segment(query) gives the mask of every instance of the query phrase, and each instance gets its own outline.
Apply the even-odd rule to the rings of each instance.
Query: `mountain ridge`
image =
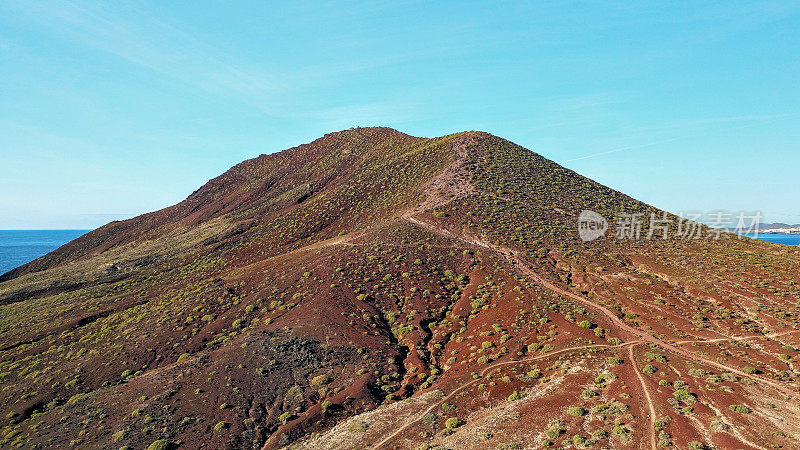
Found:
[[[748,239],[698,240],[618,239],[610,235],[588,243],[578,237],[577,215],[586,208],[610,217],[625,211],[661,217],[665,212],[586,178],[513,143],[484,132],[463,132],[436,138],[417,138],[386,128],[358,128],[335,133],[285,151],[246,160],[213,179],[176,205],[123,222],[112,223],[0,278],[0,387],[22,393],[0,401],[6,411],[2,445],[145,446],[158,440],[191,448],[274,448],[290,445],[331,448],[514,445],[609,445],[744,446],[791,445],[799,441],[796,373],[799,251]],[[485,422],[497,414],[515,418]]]

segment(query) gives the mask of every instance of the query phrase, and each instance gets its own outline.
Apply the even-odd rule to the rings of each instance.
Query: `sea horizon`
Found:
[[[47,254],[48,253],[92,230],[89,229],[4,229],[0,231],[0,275],[7,272]]]
[[[744,235],[748,237],[755,238],[764,241],[782,245],[795,246],[800,245],[800,234],[769,233],[745,233]]]

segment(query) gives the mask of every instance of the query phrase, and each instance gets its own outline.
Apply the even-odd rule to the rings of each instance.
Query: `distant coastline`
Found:
[[[759,234],[781,234],[796,235],[800,235],[800,227],[796,228],[787,228],[767,229],[759,230]]]
[[[770,234],[781,234],[800,235],[800,224],[791,225],[783,223],[774,223],[770,224],[761,224],[759,227],[759,233]]]

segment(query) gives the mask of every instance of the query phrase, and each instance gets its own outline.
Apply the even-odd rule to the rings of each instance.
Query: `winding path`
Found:
[[[800,330],[788,330],[781,332],[771,333],[762,335],[744,336],[734,336],[730,337],[706,339],[688,340],[676,341],[675,344],[679,345],[691,343],[709,343],[731,341],[743,341],[762,338],[772,339],[794,333],[800,332]]]
[[[740,370],[699,356],[687,350],[668,343],[627,324],[607,308],[586,298],[564,289],[544,279],[524,263],[518,252],[508,248],[492,244],[477,238],[464,238],[444,229],[437,227],[419,219],[412,214],[404,214],[403,218],[432,232],[448,237],[456,239],[491,250],[502,255],[539,285],[560,295],[573,299],[598,313],[619,329],[640,340],[657,345],[673,353],[695,362],[733,373],[741,377],[750,379],[756,383],[768,386],[782,393],[792,399],[797,396],[797,392],[781,383],[746,373]]]
[[[410,421],[404,424],[393,433],[371,447],[374,449],[378,449],[388,444],[407,429],[422,419],[425,415],[432,412],[443,403],[475,384],[481,381],[490,373],[503,366],[519,364],[544,359],[559,354],[567,352],[592,348],[615,348],[627,346],[631,346],[640,342],[629,342],[617,345],[597,344],[567,348],[537,356],[508,361],[497,362],[486,367],[479,373],[479,378],[474,379],[461,385],[420,413],[417,418]]]
[[[649,436],[652,449],[657,449],[657,444],[655,432],[655,427],[656,411],[644,378],[639,368],[635,358],[634,351],[635,344],[629,347],[629,357],[634,371],[641,385],[649,411]]]
[[[657,449],[657,441],[655,431],[656,411],[644,378],[635,361],[634,346],[643,343],[653,344],[693,362],[717,368],[751,380],[758,384],[770,387],[790,398],[796,398],[798,392],[777,381],[762,378],[702,357],[677,345],[693,342],[689,341],[678,342],[674,345],[663,341],[642,330],[633,327],[624,322],[614,313],[604,306],[584,297],[560,287],[546,280],[527,265],[518,251],[490,243],[480,238],[466,235],[460,235],[422,220],[416,216],[425,210],[453,200],[449,200],[435,199],[403,213],[400,218],[436,234],[490,250],[503,256],[514,266],[539,285],[555,293],[581,303],[602,317],[618,330],[633,337],[632,341],[616,346],[598,344],[589,346],[569,348],[543,355],[514,361],[499,362],[486,367],[480,373],[481,377],[464,383],[425,410],[419,417],[406,423],[371,448],[378,449],[390,443],[406,430],[417,422],[425,415],[435,410],[438,406],[481,380],[487,374],[499,367],[542,359],[559,353],[593,347],[612,347],[629,346],[629,353],[634,370],[640,383],[648,406],[650,418],[649,440],[651,448]],[[733,337],[699,341],[707,342],[750,339],[750,337]],[[790,330],[782,333],[773,333],[764,337],[776,337],[800,330]],[[753,444],[737,433],[739,440],[748,445]],[[452,166],[458,167],[463,154]]]

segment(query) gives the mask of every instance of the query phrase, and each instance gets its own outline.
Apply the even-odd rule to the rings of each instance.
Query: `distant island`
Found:
[[[761,224],[759,227],[759,233],[782,234],[800,234],[800,224],[791,225],[782,223],[773,223],[771,224]]]

